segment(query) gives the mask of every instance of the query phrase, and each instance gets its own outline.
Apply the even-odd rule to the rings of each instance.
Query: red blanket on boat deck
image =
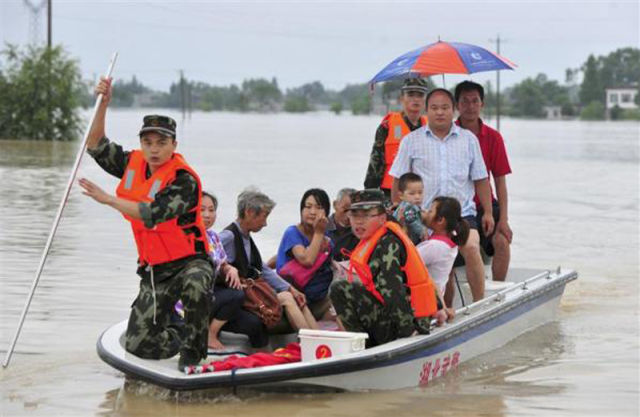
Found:
[[[186,367],[184,372],[188,375],[236,369],[261,367],[287,363],[298,362],[301,360],[301,352],[299,343],[289,343],[286,347],[277,349],[272,353],[257,353],[247,356],[240,356],[234,355],[222,360],[216,361],[212,361],[206,364]]]

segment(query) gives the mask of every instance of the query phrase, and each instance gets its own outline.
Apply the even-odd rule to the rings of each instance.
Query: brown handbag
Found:
[[[282,317],[282,308],[274,291],[270,285],[262,278],[250,279],[252,278],[243,278],[242,283],[244,287],[245,299],[243,306],[244,309],[257,315],[266,326],[268,328],[276,326],[280,321]]]

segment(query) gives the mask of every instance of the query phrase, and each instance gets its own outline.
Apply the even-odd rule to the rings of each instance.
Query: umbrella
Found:
[[[439,41],[409,52],[395,59],[371,79],[370,84],[397,79],[424,77],[439,74],[468,74],[485,71],[492,71],[506,69],[513,70],[517,65],[504,58],[481,47],[464,43]]]

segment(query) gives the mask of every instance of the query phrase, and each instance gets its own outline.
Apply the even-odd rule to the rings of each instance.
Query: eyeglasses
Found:
[[[349,211],[348,216],[351,221],[362,221],[382,215],[383,213],[377,213],[373,214],[365,213],[356,213],[350,212]]]

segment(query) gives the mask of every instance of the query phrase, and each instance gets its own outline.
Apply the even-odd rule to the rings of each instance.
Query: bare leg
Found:
[[[454,278],[454,273],[453,271],[449,273],[449,278],[446,285],[445,290],[444,296],[443,298],[447,306],[453,305],[453,301],[455,296],[455,289],[454,284],[455,276]]]
[[[492,272],[493,280],[498,281],[505,281],[510,262],[510,244],[504,235],[500,233],[497,233],[493,235],[492,241],[495,251],[492,262]]]
[[[225,347],[218,338],[219,331],[224,325],[227,321],[220,320],[216,319],[213,319],[209,327],[208,347],[215,350],[221,350],[225,349]]]
[[[307,328],[312,329],[319,329],[319,327],[312,313],[307,305],[306,304],[302,310],[302,313],[309,327]]]
[[[480,252],[479,243],[479,235],[477,230],[471,229],[469,235],[466,245],[458,247],[465,261],[467,278],[471,291],[474,302],[484,298],[484,286],[485,274],[484,266]]]
[[[284,309],[286,315],[290,323],[294,330],[298,330],[304,328],[311,328],[304,315],[298,306],[293,296],[289,291],[283,291],[277,294],[279,300]]]

